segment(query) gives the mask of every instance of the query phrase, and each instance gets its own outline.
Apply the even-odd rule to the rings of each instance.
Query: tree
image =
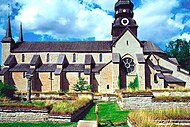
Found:
[[[16,92],[16,87],[14,85],[10,85],[6,83],[2,83],[1,81],[0,86],[0,97],[6,97],[13,98],[14,96],[15,90]]]
[[[175,41],[173,41],[169,42],[169,43],[166,47],[166,53],[168,58],[176,58],[178,61],[181,67],[185,69],[190,71],[190,40],[188,43],[186,40],[178,39]]]
[[[137,74],[133,82],[130,82],[129,86],[127,86],[133,90],[137,90],[135,89],[139,88],[139,83],[138,76]]]
[[[85,81],[85,79],[81,77],[79,77],[79,79],[76,84],[74,84],[73,90],[78,92],[82,92],[81,93],[86,90],[88,91],[92,89],[92,85],[90,84],[88,85],[87,83],[89,82]]]

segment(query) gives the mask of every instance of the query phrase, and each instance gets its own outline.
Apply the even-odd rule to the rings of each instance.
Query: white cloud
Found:
[[[97,39],[111,39],[111,23],[113,20],[112,16],[110,16],[104,11],[98,8],[89,10],[90,9],[85,8],[85,5],[79,4],[79,1],[75,0],[56,0],[50,1],[40,0],[42,1],[36,0],[29,1],[27,0],[19,0],[18,2],[23,5],[22,9],[20,10],[18,15],[15,18],[15,24],[19,22],[23,22],[23,27],[25,31],[33,31],[35,34],[48,35],[56,39],[75,38],[81,38],[86,39],[84,38],[94,37]],[[100,2],[100,3],[102,7],[105,3],[104,2]],[[103,0],[107,2],[109,1],[107,0]]]
[[[183,35],[179,35],[175,37],[174,36],[172,40],[180,39],[184,39],[188,41],[190,40],[190,34],[186,33],[181,34]]]

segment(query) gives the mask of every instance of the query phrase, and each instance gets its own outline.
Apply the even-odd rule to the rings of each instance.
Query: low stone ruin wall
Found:
[[[4,108],[0,107],[0,122],[42,122],[46,121],[57,122],[76,122],[81,119],[86,115],[93,105],[93,103],[92,101],[85,106],[81,108],[77,111],[70,115],[64,115],[56,116],[49,114],[50,110],[44,109],[39,109],[37,110],[33,109],[29,109],[25,110],[17,108],[7,109],[2,109]]]
[[[127,109],[125,110],[132,109],[160,109],[177,108],[190,108],[190,102],[188,101],[179,102],[165,101],[155,101],[151,98],[153,98],[153,95],[147,95],[149,96],[145,95],[146,96],[142,95],[135,95],[131,96],[126,96],[122,97],[122,99],[118,101],[118,103],[122,109]]]

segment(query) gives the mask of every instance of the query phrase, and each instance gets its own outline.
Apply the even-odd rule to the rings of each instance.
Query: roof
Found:
[[[143,41],[143,46],[144,44],[143,51],[145,53],[162,53],[163,54],[164,53],[157,45],[150,41]]]
[[[11,66],[12,67],[16,65],[17,63],[15,56],[16,55],[9,55],[5,62],[4,63],[5,66]]]
[[[34,66],[38,66],[42,64],[42,62],[40,56],[41,55],[33,55],[33,57],[30,63],[30,65]]]
[[[55,75],[60,75],[62,71],[62,68],[57,68],[55,71]]]
[[[111,48],[112,41],[77,41],[73,42],[29,42],[17,43],[17,48],[16,48],[11,51],[15,53],[30,52],[110,52],[112,51]]]
[[[177,78],[170,75],[165,75],[164,78],[167,83],[184,83],[186,82],[182,80]]]
[[[65,68],[62,70],[65,72],[83,72],[84,70],[84,64],[70,64]]]
[[[56,66],[58,65],[55,64],[44,64],[42,65],[38,68],[35,70],[38,72],[54,72],[56,70]]]
[[[160,73],[157,73],[157,75],[160,79],[164,79],[164,75]]]
[[[136,56],[139,64],[140,63],[145,63],[144,55],[142,54],[136,54]]]
[[[4,68],[0,71],[0,75],[4,75],[9,69],[10,68]]]
[[[65,58],[66,60],[66,55],[64,54],[59,54],[57,62],[58,65],[60,65],[64,64]]]
[[[95,63],[92,55],[85,55],[85,65],[94,65]]]
[[[30,69],[30,65],[28,64],[17,64],[17,65],[10,69],[9,71],[14,72],[26,72]]]

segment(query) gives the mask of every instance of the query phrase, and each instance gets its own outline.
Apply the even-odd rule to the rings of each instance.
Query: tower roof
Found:
[[[128,7],[131,11],[133,9],[134,5],[131,1],[132,0],[118,0],[116,4],[115,5],[115,9],[119,8],[121,6]]]
[[[23,36],[22,27],[22,23],[20,23],[20,33],[18,42],[23,42]]]
[[[14,40],[12,38],[11,25],[10,20],[10,16],[8,16],[8,22],[6,31],[6,35],[5,36],[2,40],[2,42],[6,42],[4,43],[9,42],[13,42]]]

